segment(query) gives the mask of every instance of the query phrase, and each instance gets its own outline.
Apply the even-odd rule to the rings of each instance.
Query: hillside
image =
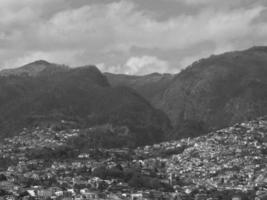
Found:
[[[57,70],[57,68],[51,68],[54,70],[41,70],[33,76],[29,75],[17,75],[0,77],[0,120],[1,138],[14,135],[21,129],[25,127],[42,126],[50,126],[55,125],[63,120],[68,122],[71,126],[82,128],[109,123],[115,126],[127,126],[130,130],[131,138],[133,138],[133,142],[139,145],[161,141],[164,137],[164,132],[169,126],[168,118],[161,112],[156,110],[144,99],[131,89],[124,87],[110,87],[106,78],[94,65],[65,70]]]
[[[95,144],[89,142],[92,138],[90,132],[96,131],[90,128],[86,130],[74,129],[57,131],[47,128],[24,129],[17,136],[5,139],[0,146],[0,155],[1,183],[7,186],[16,186],[20,188],[19,192],[22,196],[22,192],[38,185],[47,190],[52,187],[61,190],[72,186],[76,189],[74,194],[79,194],[81,188],[88,188],[98,194],[103,191],[115,194],[124,199],[121,191],[128,195],[137,190],[148,199],[154,199],[158,196],[162,196],[166,199],[220,199],[227,200],[235,198],[242,199],[266,199],[267,173],[267,117],[262,117],[252,121],[245,122],[198,137],[171,141],[131,149],[125,148],[95,148]],[[8,187],[2,186],[2,190],[9,191]],[[45,196],[40,191],[37,196]]]
[[[267,114],[267,47],[255,47],[244,51],[231,52],[199,60],[188,67],[176,76],[158,99],[153,102],[155,107],[159,108],[167,114],[176,128],[174,137],[177,138],[192,136],[197,136],[206,133],[211,130],[214,130],[228,126],[238,122],[251,119]]]
[[[154,107],[159,109],[166,113],[175,127],[172,138],[193,137],[198,136],[207,132],[228,126],[238,122],[251,119],[267,114],[267,47],[254,47],[248,50],[240,51],[230,52],[219,55],[214,55],[196,62],[191,65],[177,75],[163,74],[153,74],[142,76],[135,76],[105,73],[112,86],[122,85],[130,87],[134,89],[151,103]]]
[[[172,79],[173,79],[174,75],[170,74],[164,74],[154,73],[146,75],[140,76],[129,75],[119,74],[105,73],[106,76],[108,80],[112,86],[126,86],[131,88],[135,90],[141,95],[149,101],[153,105],[158,98],[159,98],[162,93],[168,86]]]
[[[266,188],[267,175],[266,171],[267,167],[267,117],[262,117],[255,120],[241,123],[219,130],[210,133],[204,136],[173,141],[157,144],[143,148],[137,148],[136,153],[145,158],[142,163],[146,168],[153,169],[157,161],[163,163],[159,166],[163,166],[161,170],[171,178],[173,185],[186,193],[193,199],[197,193],[204,194],[205,198],[212,197],[216,199],[229,199],[237,194],[244,199],[254,199],[256,193],[259,195],[263,193],[266,199],[266,190],[260,188]]]
[[[248,50],[231,52],[213,56],[197,61],[178,74],[174,75],[157,73],[141,76],[105,73],[104,75],[95,68],[91,67],[90,73],[83,73],[85,68],[72,69],[65,66],[53,64],[43,61],[37,61],[16,69],[0,71],[2,85],[0,86],[2,107],[3,119],[11,112],[22,109],[26,110],[35,106],[39,109],[44,102],[49,110],[48,114],[44,114],[40,111],[36,112],[36,107],[31,115],[34,119],[39,118],[43,121],[53,121],[55,115],[58,120],[62,116],[69,116],[69,112],[74,113],[74,119],[86,124],[92,125],[104,122],[134,124],[133,128],[138,124],[153,124],[153,128],[145,127],[146,132],[156,133],[154,127],[156,123],[156,130],[160,129],[169,130],[167,115],[174,128],[170,137],[169,133],[167,138],[176,139],[187,137],[194,137],[243,121],[267,114],[267,47],[254,47]],[[2,120],[3,127],[12,127],[9,123]],[[114,112],[119,113],[119,116],[110,114]],[[39,104],[40,99],[46,99]],[[141,113],[142,118],[136,117]],[[127,120],[128,116],[131,116],[131,120]],[[18,102],[12,100],[18,98]],[[161,110],[157,112],[154,108]]]

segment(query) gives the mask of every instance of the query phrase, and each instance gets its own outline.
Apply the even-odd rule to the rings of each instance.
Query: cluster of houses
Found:
[[[162,163],[165,166],[164,173],[170,177],[173,186],[179,188],[181,185],[181,181],[187,186],[183,188],[186,193],[190,193],[203,187],[208,190],[225,191],[240,191],[244,193],[260,194],[266,198],[267,196],[267,118],[263,118],[245,123],[237,124],[231,127],[216,131],[201,137],[184,139],[177,141],[167,142],[137,149],[136,152],[143,156],[147,156],[147,159],[142,161],[147,168],[155,166],[151,160],[151,156],[155,159],[154,155],[163,156],[168,152],[175,152],[183,147],[182,153],[175,154],[168,157],[156,157],[157,161]]]
[[[182,199],[211,200],[220,199],[229,194],[225,199],[242,200],[249,196],[249,199],[262,200],[267,199],[267,118],[263,118],[247,123],[237,124],[232,127],[224,129],[196,138],[189,138],[176,141],[165,142],[149,146],[139,147],[133,150],[125,148],[119,149],[94,149],[88,146],[88,151],[81,152],[73,157],[61,159],[30,158],[28,152],[37,149],[57,149],[79,135],[79,130],[75,129],[56,131],[49,128],[45,129],[37,128],[33,130],[24,129],[18,136],[6,139],[0,146],[0,199],[64,199],[68,200],[97,199],[130,199],[134,200],[149,199]],[[137,178],[133,175],[135,182],[126,178],[126,170],[135,171]],[[158,187],[153,188],[153,184],[141,184],[142,177],[146,177],[147,181],[156,181]],[[161,188],[160,184],[169,188]]]

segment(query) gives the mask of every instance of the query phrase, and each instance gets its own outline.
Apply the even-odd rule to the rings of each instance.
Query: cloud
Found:
[[[218,8],[216,9],[219,10],[226,8],[235,8],[233,9],[240,8],[246,8],[250,7],[254,5],[261,5],[266,6],[267,4],[267,2],[264,0],[252,0],[254,1],[248,0],[233,0],[229,1],[213,0],[170,0],[178,3],[181,5],[183,4],[189,6],[198,7],[198,9],[205,9],[208,7]]]
[[[212,40],[217,43],[231,42],[230,40],[238,37],[242,37],[251,33],[250,29],[253,25],[249,23],[265,9],[261,6],[249,9],[239,9],[227,12],[217,12],[210,10],[201,13],[195,17],[182,15],[165,21],[158,21],[146,15],[140,11],[135,10],[134,4],[130,2],[121,1],[105,5],[85,6],[81,8],[60,13],[54,16],[49,22],[42,26],[39,32],[41,37],[45,39],[48,38],[59,46],[69,45],[73,47],[78,47],[87,44],[97,49],[116,50],[128,51],[133,46],[137,46],[145,48],[180,49],[193,45],[206,40]]]
[[[187,4],[193,4],[197,5],[202,4],[215,3],[217,1],[217,2],[220,0],[186,0],[182,1],[182,2],[186,3]],[[181,1],[181,0],[177,0],[180,1],[181,3]]]
[[[52,61],[68,64],[74,66],[86,64],[102,63],[102,68],[107,71],[135,74],[142,74],[155,71],[164,72],[176,72],[200,57],[231,50],[247,48],[253,45],[266,45],[267,24],[265,15],[266,9],[265,1],[255,0],[253,4],[246,0],[235,0],[230,4],[217,0],[173,0],[165,1],[165,6],[169,2],[175,2],[182,8],[192,8],[193,13],[180,12],[159,20],[154,14],[160,10],[155,8],[156,3],[147,13],[147,8],[138,6],[138,1],[129,0],[125,1],[88,1],[76,0],[77,4],[66,0],[27,0],[23,1],[11,0],[0,0],[0,67],[18,66],[38,57]],[[146,49],[145,53],[141,54],[131,49]],[[163,0],[154,0],[158,3]],[[145,7],[150,5],[141,4]],[[200,51],[195,51],[196,47]]]
[[[134,75],[132,74],[139,75],[143,75],[155,72],[164,73],[166,73],[170,71],[168,62],[160,59],[154,56],[142,56],[140,57],[132,57],[128,59],[124,65],[111,66],[107,66],[103,63],[100,63],[97,65],[102,71],[114,73],[120,73]]]
[[[149,56],[144,56],[140,57],[133,57],[128,60],[125,66],[126,68],[126,69],[125,73],[130,74],[136,74],[141,75],[150,73],[155,72],[164,73],[168,72],[168,67],[169,67],[167,62],[159,59],[157,57]]]

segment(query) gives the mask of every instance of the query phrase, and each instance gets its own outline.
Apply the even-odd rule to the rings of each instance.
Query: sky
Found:
[[[68,65],[72,67],[93,64],[99,67],[102,71],[140,75],[156,72],[163,73],[177,73],[182,69],[201,58],[229,51],[246,49],[250,47],[267,45],[267,0],[262,0],[0,0],[0,69],[18,67],[33,61],[42,59],[50,62]]]

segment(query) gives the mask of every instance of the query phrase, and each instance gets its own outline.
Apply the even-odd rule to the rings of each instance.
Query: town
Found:
[[[267,117],[263,117],[253,121],[242,123],[195,138],[189,138],[141,147],[133,148],[112,148],[94,147],[89,144],[81,149],[79,142],[72,142],[84,136],[84,130],[76,129],[70,129],[56,130],[52,128],[43,128],[25,129],[17,136],[5,139],[0,148],[0,199],[14,200],[19,199],[63,199],[67,200],[98,199],[130,199],[134,200],[149,199],[174,199],[217,200],[221,199],[240,200],[250,199],[263,200],[267,198]]]

